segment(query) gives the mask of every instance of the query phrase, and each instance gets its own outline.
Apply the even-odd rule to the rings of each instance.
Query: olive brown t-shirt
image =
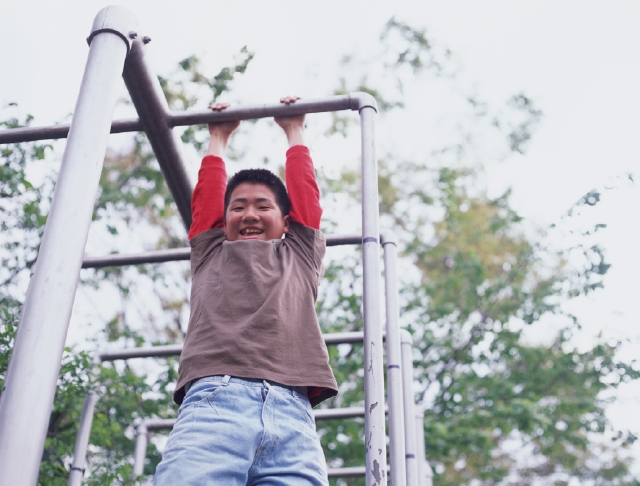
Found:
[[[327,349],[320,330],[315,310],[319,282],[324,270],[322,263],[325,251],[325,237],[321,231],[293,222],[284,239],[267,241],[255,240],[227,241],[224,228],[206,230],[190,240],[192,273],[191,316],[179,367],[179,377],[174,396],[175,403],[181,404],[185,395],[185,385],[193,380],[206,376],[220,375],[267,380],[290,386],[305,386],[317,391],[309,395],[312,406],[337,394],[337,384],[329,365]]]

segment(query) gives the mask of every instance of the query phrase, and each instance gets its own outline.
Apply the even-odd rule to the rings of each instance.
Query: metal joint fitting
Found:
[[[359,111],[367,107],[373,108],[378,113],[378,105],[376,100],[373,96],[368,93],[362,92],[354,92],[349,94],[351,110],[355,111]]]
[[[397,240],[394,233],[393,233],[389,231],[382,231],[381,234],[381,244],[383,247],[387,244],[392,244],[397,247]]]
[[[401,329],[400,331],[401,341],[402,344],[409,344],[409,345],[413,346],[413,337],[410,332],[405,329]]]
[[[90,34],[86,41],[90,45],[93,38],[97,35],[101,33],[107,32],[115,34],[122,38],[127,47],[127,53],[129,53],[131,46],[131,40],[136,38],[137,34],[137,21],[134,15],[127,9],[123,7],[115,5],[111,5],[104,8],[97,14],[94,20]]]

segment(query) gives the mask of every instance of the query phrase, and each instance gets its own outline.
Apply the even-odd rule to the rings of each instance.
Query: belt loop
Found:
[[[263,383],[266,388],[269,389],[271,388],[271,384],[266,380],[263,380]]]
[[[230,376],[229,375],[225,375],[223,378],[222,382],[222,386],[226,386],[228,385],[230,380]]]

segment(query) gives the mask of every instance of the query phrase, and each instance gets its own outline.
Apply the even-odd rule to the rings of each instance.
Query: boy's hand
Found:
[[[229,121],[231,122],[214,123],[210,123],[208,127],[210,135],[210,139],[208,149],[206,155],[214,155],[222,158],[226,152],[229,139],[232,133],[238,128],[240,121]],[[208,106],[214,111],[221,111],[229,107],[230,103],[215,103]]]
[[[304,128],[305,114],[287,117],[274,117],[274,121],[283,129],[287,137],[290,147],[297,145],[304,145]],[[289,104],[294,103],[301,98],[298,96],[288,96],[280,99],[281,103]]]

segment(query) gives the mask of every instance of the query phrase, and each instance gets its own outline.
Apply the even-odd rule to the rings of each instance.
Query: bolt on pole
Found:
[[[32,486],[36,484],[70,317],[105,154],[113,113],[120,90],[121,75],[129,48],[128,32],[136,29],[136,18],[123,7],[106,7],[97,14],[91,33],[88,58],[59,174],[34,273],[30,282],[3,389],[0,398],[0,486]]]
[[[364,351],[365,412],[366,482],[367,486],[376,486],[387,483],[386,436],[384,389],[383,347],[382,330],[380,315],[380,290],[379,285],[380,273],[378,191],[377,176],[377,165],[375,157],[374,129],[376,110],[375,99],[369,95],[361,93],[359,111],[361,119],[362,165],[363,277]]]

